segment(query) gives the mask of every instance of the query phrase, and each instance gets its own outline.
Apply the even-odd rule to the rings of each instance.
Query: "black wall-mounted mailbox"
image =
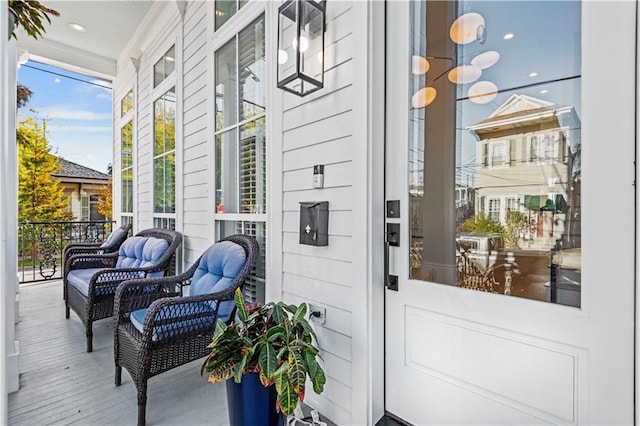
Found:
[[[302,244],[317,246],[328,246],[328,201],[322,201],[320,202],[300,202],[300,232],[299,243]]]

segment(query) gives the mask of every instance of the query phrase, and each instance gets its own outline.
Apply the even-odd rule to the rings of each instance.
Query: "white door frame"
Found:
[[[616,175],[618,183],[634,185],[633,178],[637,177],[633,162],[637,155],[638,126],[638,87],[625,87],[630,95],[618,100],[616,110],[636,110],[636,116],[632,120],[628,114],[610,126],[598,125],[594,127],[592,117],[612,116],[611,106],[592,101],[612,90],[624,92],[623,81],[629,81],[630,74],[639,78],[636,56],[619,58],[616,67],[625,78],[614,78],[602,63],[602,56],[613,43],[611,33],[594,31],[602,24],[603,13],[610,14],[603,5],[584,1],[583,16],[583,41],[588,48],[583,54],[583,84],[589,84],[589,90],[583,91],[582,104],[590,108],[583,113],[583,135],[593,141],[602,141],[628,137],[629,129],[635,129],[635,140],[614,155],[601,144],[592,144],[583,158],[583,164],[591,169],[595,163],[600,173],[605,170]],[[590,185],[589,196],[584,201],[587,213],[582,223],[588,233],[586,246],[597,244],[599,236],[605,235],[607,226],[615,226],[616,220],[603,221],[607,217],[623,217],[624,223],[634,222],[636,227],[632,234],[638,236],[638,214],[635,200],[628,198],[622,200],[613,215],[600,203],[595,200],[594,194],[608,194],[612,189],[601,186],[595,178],[586,177],[586,184]],[[603,289],[591,290],[583,298],[581,313],[575,317],[588,317],[606,313],[612,315],[624,314],[626,319],[631,317],[627,313],[621,313],[612,305],[607,306],[606,294]],[[632,263],[634,258],[636,276],[631,283],[624,279],[623,284],[629,290],[628,285],[637,286],[638,263],[637,258],[637,239],[631,243],[628,237],[616,238],[615,241],[623,241],[625,247],[633,247],[634,253],[622,253],[623,262]],[[612,280],[591,261],[596,259],[587,255],[582,259],[590,275],[589,283],[606,283]],[[586,392],[589,399],[603,396],[598,384],[611,384],[611,379],[605,375],[591,374]],[[607,421],[594,408],[584,407],[589,403],[582,399],[577,421],[595,423]],[[586,362],[598,365],[612,362],[611,355],[599,350],[589,354]],[[618,22],[629,18],[629,7],[623,13],[609,18],[609,22]],[[636,366],[640,360],[637,348],[634,354],[627,353],[624,357],[628,363],[631,354]],[[618,34],[617,37],[636,40],[636,46],[640,41],[637,34]],[[615,367],[618,376],[631,373],[627,367]],[[540,311],[554,312],[559,307],[541,307]],[[636,392],[640,391],[638,375],[634,370]],[[607,333],[615,333],[615,330],[603,330],[600,339],[605,338]],[[633,400],[636,418],[640,418],[640,410]],[[636,317],[634,326],[637,335],[640,322]],[[607,80],[607,84],[594,84],[595,75],[601,83]],[[501,308],[502,312],[518,311],[512,308]],[[640,296],[635,292],[636,302],[640,303]],[[627,393],[622,399],[628,400],[631,396]],[[402,229],[402,236],[406,238],[407,233]],[[637,15],[637,3],[634,9]],[[637,186],[634,192],[638,196]],[[400,212],[406,217],[407,212]],[[399,256],[406,258],[406,253]]]

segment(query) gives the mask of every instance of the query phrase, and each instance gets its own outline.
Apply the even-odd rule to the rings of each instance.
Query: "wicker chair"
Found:
[[[63,268],[63,272],[62,277],[66,276],[66,272],[68,269],[67,262],[71,256],[83,254],[106,254],[116,252],[118,251],[121,245],[128,237],[131,229],[131,224],[126,224],[115,230],[110,233],[104,242],[100,243],[75,243],[64,246],[62,262]],[[66,286],[63,286],[64,299],[66,300]]]
[[[161,229],[147,229],[126,240],[117,253],[81,255],[74,255],[69,258],[67,270],[64,277],[64,283],[66,295],[65,304],[65,315],[68,320],[71,308],[78,315],[86,329],[87,352],[92,352],[93,322],[114,315],[114,295],[119,284],[127,279],[153,277],[162,277],[169,268],[174,255],[182,240],[181,234],[173,230]]]
[[[121,384],[122,367],[128,370],[137,388],[138,411],[138,426],[145,425],[148,379],[154,376],[207,355],[217,319],[227,322],[232,320],[235,309],[233,298],[236,288],[241,287],[255,266],[258,250],[257,242],[254,237],[243,235],[231,235],[212,245],[189,270],[177,276],[152,279],[137,279],[124,282],[118,287],[115,298],[114,357],[116,387]],[[183,287],[189,285],[189,296],[183,296]]]

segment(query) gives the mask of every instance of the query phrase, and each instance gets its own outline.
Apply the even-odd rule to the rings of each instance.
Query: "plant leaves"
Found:
[[[307,311],[307,307],[306,303],[301,303],[293,317],[293,323],[296,324],[300,323],[301,321],[306,322],[303,317],[305,316]]]
[[[289,367],[288,373],[289,379],[293,390],[297,395],[304,391],[306,376],[305,362],[300,352],[296,351],[290,352],[288,357]]]
[[[307,370],[309,375],[312,379],[316,376],[319,366],[315,358],[315,355],[311,352],[307,350],[307,351],[304,352],[305,361],[307,366]]]
[[[276,324],[280,324],[284,322],[284,319],[285,315],[283,311],[282,306],[279,304],[275,304],[273,307],[272,313],[272,317]]]
[[[270,379],[273,377],[276,367],[276,356],[274,347],[269,342],[265,343],[260,352],[259,359],[260,368],[264,373],[266,377]]]
[[[313,385],[314,392],[318,394],[322,393],[326,382],[326,378],[323,369],[319,366],[318,369],[314,377],[311,378]]]
[[[288,365],[284,362],[276,371],[273,376],[277,393],[281,393],[284,388],[288,385]]]
[[[278,395],[278,399],[282,413],[287,415],[292,414],[298,403],[298,396],[293,390],[287,383],[287,384]]]
[[[286,331],[283,326],[278,325],[273,327],[267,332],[267,341],[273,343],[277,338],[281,338],[282,340],[286,340],[286,334],[285,336]]]
[[[237,312],[240,320],[244,323],[248,321],[248,313],[244,299],[244,296],[241,289],[237,287],[234,296],[234,301],[237,308]]]

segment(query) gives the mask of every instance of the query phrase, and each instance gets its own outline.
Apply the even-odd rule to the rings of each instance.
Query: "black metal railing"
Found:
[[[62,254],[65,247],[72,243],[96,243],[103,242],[113,229],[115,221],[79,221],[75,222],[22,222],[18,224],[18,274],[20,283],[32,282],[45,280],[58,279],[62,278]]]

